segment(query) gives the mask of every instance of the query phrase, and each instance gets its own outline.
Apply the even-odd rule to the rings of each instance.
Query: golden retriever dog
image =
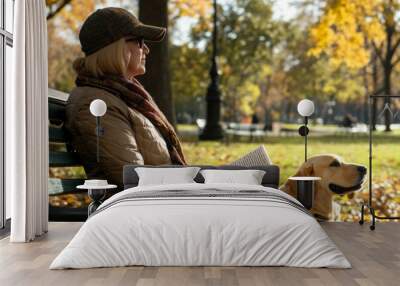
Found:
[[[353,164],[344,163],[340,157],[335,155],[319,155],[310,158],[305,162],[301,166],[294,176],[312,176],[321,177],[321,181],[316,181],[313,205],[311,212],[318,218],[329,220],[332,212],[332,198],[335,193],[341,195],[360,190],[365,179],[367,170],[364,166]],[[280,187],[281,190],[296,198],[297,198],[297,188],[296,181],[288,180],[285,184]]]

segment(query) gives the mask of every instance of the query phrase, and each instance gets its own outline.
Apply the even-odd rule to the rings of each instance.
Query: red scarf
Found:
[[[138,111],[151,121],[163,137],[167,145],[172,164],[187,165],[184,157],[179,139],[173,127],[158,107],[153,99],[140,83],[134,78],[130,81],[123,78],[112,75],[108,75],[100,78],[93,77],[80,73],[76,80],[76,86],[89,86],[106,90],[119,97],[130,107]]]

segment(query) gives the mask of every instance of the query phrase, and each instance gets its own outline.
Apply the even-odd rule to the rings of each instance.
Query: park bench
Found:
[[[335,135],[345,135],[353,137],[367,134],[368,130],[368,126],[365,124],[360,123],[356,123],[351,127],[338,126],[335,132]]]
[[[67,132],[64,128],[66,101],[69,95],[50,89],[49,92],[48,104],[49,110],[49,168],[60,168],[81,167],[82,165],[77,153],[73,149],[70,143]],[[87,218],[87,207],[75,208],[49,205],[49,221],[85,221]],[[83,184],[85,178],[49,178],[48,187],[50,196],[83,193],[75,188],[78,185]]]
[[[249,124],[231,122],[226,124],[225,133],[225,139],[228,143],[231,141],[236,141],[241,137],[248,137],[250,142],[252,142],[256,139],[260,140],[264,139],[267,133],[266,132],[263,125],[261,124]]]
[[[228,144],[232,141],[238,141],[242,137],[248,137],[250,142],[253,142],[255,138],[262,140],[267,134],[262,124],[251,124],[237,123],[231,122],[229,123],[222,123],[224,131],[224,139],[223,137],[224,142]],[[200,119],[196,119],[196,124],[198,132],[198,137],[201,134],[206,124],[206,119],[198,118]]]
[[[287,136],[285,137],[293,136],[297,136],[299,135],[298,130],[298,128],[290,128],[282,127],[281,129],[280,127],[278,132],[280,136]]]

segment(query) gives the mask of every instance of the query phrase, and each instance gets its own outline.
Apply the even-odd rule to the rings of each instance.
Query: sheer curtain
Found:
[[[13,93],[6,95],[6,187],[11,189],[11,233],[10,242],[28,242],[48,231],[48,109],[47,88],[48,84],[47,65],[47,29],[45,0],[20,0],[15,2],[14,35],[14,48]]]

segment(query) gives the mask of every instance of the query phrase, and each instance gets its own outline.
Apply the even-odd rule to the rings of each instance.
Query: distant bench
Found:
[[[355,136],[364,135],[368,133],[368,127],[366,124],[358,123],[356,124],[355,124],[351,127],[338,126],[335,132],[335,135],[350,135],[351,137]]]
[[[82,164],[77,153],[73,150],[67,133],[64,127],[66,101],[69,95],[50,89],[49,92],[48,104],[49,110],[49,168],[59,168],[82,167]],[[83,193],[75,188],[78,185],[83,184],[85,178],[49,178],[48,186],[49,196]],[[49,221],[85,221],[87,218],[87,207],[75,208],[62,206],[58,207],[49,205]]]
[[[267,134],[262,124],[252,124],[240,123],[231,122],[227,123],[223,123],[224,127],[224,136],[223,140],[227,143],[231,141],[237,140],[241,137],[248,137],[250,142],[252,142],[256,139],[263,139]],[[206,120],[200,118],[196,120],[196,125],[198,129],[198,135],[200,135],[206,124]]]
[[[224,132],[226,137],[225,140],[229,143],[233,138],[233,140],[238,139],[241,137],[248,137],[250,142],[252,142],[256,139],[260,140],[264,139],[267,133],[266,132],[263,125],[261,124],[256,124],[236,123],[231,122],[226,124],[225,132]]]

